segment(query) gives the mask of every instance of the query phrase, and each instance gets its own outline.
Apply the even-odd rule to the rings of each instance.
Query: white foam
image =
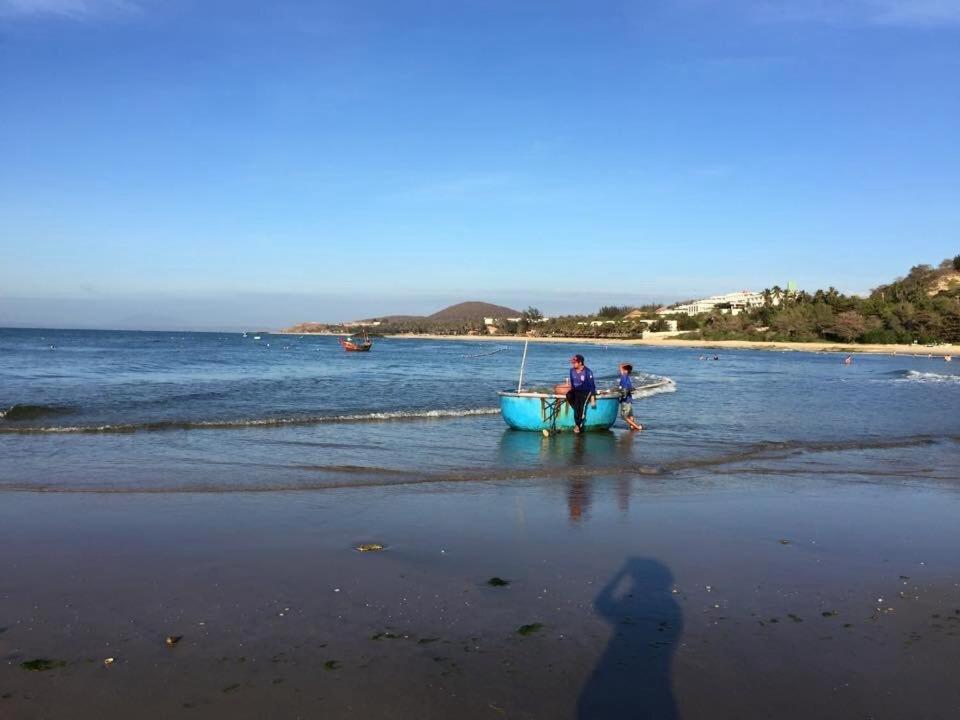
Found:
[[[241,429],[255,427],[269,427],[347,423],[379,422],[408,420],[457,418],[471,416],[495,415],[500,413],[499,408],[468,408],[464,409],[439,409],[416,411],[390,411],[314,417],[262,418],[235,420],[177,421],[158,421],[154,422],[81,426],[24,427],[8,429],[0,429],[0,433],[19,433],[23,434],[42,433],[114,433],[206,429]]]
[[[929,372],[923,372],[912,370],[908,370],[904,376],[895,380],[899,382],[930,383],[960,383],[960,375],[954,374],[944,374]]]
[[[676,383],[670,377],[648,374],[643,376],[643,384],[635,387],[633,394],[633,399],[640,399],[654,396],[660,394],[676,392]]]

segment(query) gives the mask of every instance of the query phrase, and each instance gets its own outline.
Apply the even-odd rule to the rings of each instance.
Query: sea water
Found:
[[[509,430],[499,416],[497,390],[516,389],[522,343],[376,338],[370,353],[345,353],[330,336],[221,333],[136,332],[0,329],[0,489],[135,492],[288,490],[446,482],[552,482],[556,477],[707,478],[712,482],[767,474],[780,483],[797,483],[810,476],[831,474],[851,482],[950,484],[960,479],[960,366],[921,350],[915,355],[858,355],[848,367],[839,354],[678,348],[562,343],[530,343],[524,385],[552,385],[565,379],[571,354],[581,352],[603,386],[616,384],[618,363],[631,362],[640,377],[671,378],[673,384],[634,399],[634,413],[646,429],[633,435],[620,422],[609,432],[551,437]]]

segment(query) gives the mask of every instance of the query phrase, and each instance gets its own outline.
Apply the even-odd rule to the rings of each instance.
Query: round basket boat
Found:
[[[573,408],[566,401],[565,394],[528,391],[515,392],[505,391],[499,393],[502,418],[512,429],[543,432],[572,431],[574,427],[574,419]],[[583,429],[587,431],[608,430],[614,423],[618,415],[619,395],[616,391],[601,391],[596,396],[596,408],[587,403],[584,412]]]

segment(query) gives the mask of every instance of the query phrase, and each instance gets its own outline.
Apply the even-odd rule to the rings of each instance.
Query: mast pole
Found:
[[[517,392],[521,392],[524,372],[525,362],[527,354],[527,351],[529,340],[525,340],[520,371]]]

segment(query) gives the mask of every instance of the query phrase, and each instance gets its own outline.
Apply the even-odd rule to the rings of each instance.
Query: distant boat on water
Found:
[[[367,352],[371,350],[373,344],[369,337],[364,332],[362,340],[358,341],[351,336],[345,338],[341,337],[338,337],[338,342],[346,352]]]

